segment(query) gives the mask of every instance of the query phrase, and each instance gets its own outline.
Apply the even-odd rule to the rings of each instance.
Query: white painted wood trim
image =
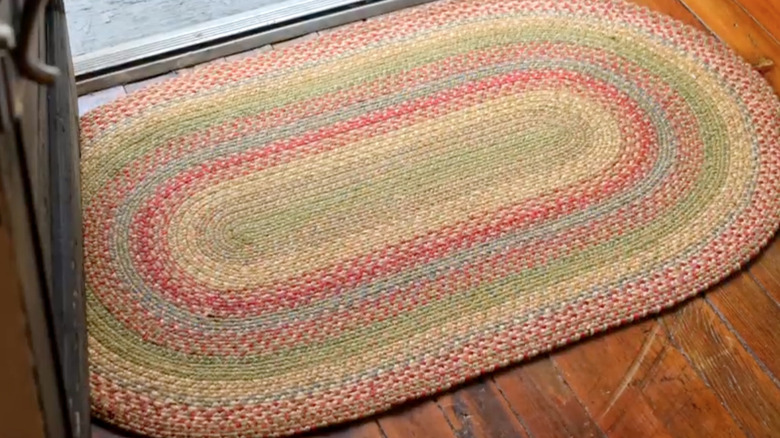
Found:
[[[284,23],[362,2],[358,0],[285,0],[280,2],[250,11],[147,37],[134,40],[114,46],[74,57],[74,69],[77,77],[125,64],[156,57],[165,54],[247,33],[258,29],[267,28]]]
[[[179,53],[174,53],[146,62],[142,62],[108,70],[104,73],[77,76],[77,91],[79,96],[122,84],[134,82],[209,61],[315,32],[394,11],[400,9],[425,3],[433,0],[380,0],[371,3],[359,5],[349,9],[341,10],[288,24],[259,30],[244,36],[237,36],[226,41],[213,43]]]

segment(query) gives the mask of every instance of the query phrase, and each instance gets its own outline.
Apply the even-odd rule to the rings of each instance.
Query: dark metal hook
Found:
[[[36,24],[44,13],[48,0],[25,0],[22,13],[21,32],[21,41],[15,53],[16,57],[17,68],[22,75],[27,78],[42,84],[52,84],[60,72],[56,67],[50,66],[43,63],[34,56],[31,50]]]

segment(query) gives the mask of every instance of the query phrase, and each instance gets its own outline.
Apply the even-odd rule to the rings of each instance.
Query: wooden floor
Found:
[[[744,269],[714,289],[662,315],[603,335],[483,378],[458,389],[363,421],[332,428],[310,436],[354,438],[605,437],[780,437],[780,242],[776,238],[767,250]],[[776,91],[780,92],[780,64],[780,43],[780,0],[633,0],[715,34],[764,73]],[[148,81],[81,97],[80,106],[89,108],[144,87]],[[123,436],[95,426],[94,438]]]

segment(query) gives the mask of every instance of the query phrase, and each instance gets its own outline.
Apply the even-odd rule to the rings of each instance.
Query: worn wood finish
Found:
[[[776,237],[773,241],[757,259],[749,266],[748,271],[762,289],[769,295],[776,305],[780,305],[780,262],[780,240]]]
[[[0,350],[0,356],[21,354],[2,358],[0,364],[3,375],[0,393],[0,408],[9,408],[0,412],[1,424],[13,430],[19,430],[22,436],[69,436],[56,343],[54,337],[54,327],[44,265],[44,259],[36,215],[33,179],[28,167],[27,152],[31,149],[24,142],[23,125],[18,118],[6,118],[0,137],[0,251],[0,261],[3,265],[0,290],[3,299],[0,306],[9,306],[1,315],[10,318],[0,326],[3,336],[0,347],[6,347],[10,350]],[[6,90],[20,90],[11,86],[20,80],[13,63],[7,53],[0,52],[0,87]],[[0,101],[0,111],[7,115],[12,114],[12,100],[5,95]],[[7,22],[6,10],[0,9],[0,20]],[[26,114],[34,117],[40,115],[35,109]],[[31,421],[29,427],[16,422]],[[6,335],[17,339],[6,339]]]
[[[51,188],[53,179],[51,146],[52,124],[60,108],[51,98],[52,92],[61,92],[73,99],[72,91],[58,86],[69,77],[67,69],[62,70],[56,86],[41,86],[23,76],[18,61],[12,59],[8,50],[0,51],[0,111],[4,115],[0,135],[0,227],[5,239],[0,262],[3,266],[1,295],[7,300],[2,304],[4,325],[1,330],[6,337],[0,356],[5,356],[0,367],[4,375],[0,398],[3,436],[87,437],[89,417],[86,402],[86,382],[78,379],[86,370],[86,353],[80,355],[81,362],[62,366],[66,355],[66,340],[71,339],[70,324],[79,322],[70,318],[74,313],[63,310],[56,271],[60,262],[70,265],[81,262],[82,257],[58,258],[58,252],[53,243],[58,224]],[[44,62],[54,60],[70,65],[69,51],[54,53],[56,42],[66,41],[64,28],[52,27],[57,15],[55,3],[39,19],[27,22],[22,11],[32,7],[31,2],[13,0],[0,3],[0,22],[13,27],[18,42],[23,33],[30,32],[32,36],[30,47],[33,57]],[[77,151],[77,143],[71,138],[61,137],[55,146],[69,145],[70,151]],[[64,202],[62,207],[80,213],[80,207]],[[80,405],[70,394],[82,394],[84,403]],[[69,310],[80,303],[69,298],[66,304]],[[75,128],[75,100],[73,118],[67,121],[70,127]],[[76,185],[67,188],[77,196],[80,188]],[[75,228],[80,239],[81,227],[79,222]],[[71,415],[75,410],[81,412],[78,418]],[[70,161],[77,166],[78,157]],[[73,426],[74,421],[80,421],[80,426]],[[24,352],[17,347],[24,344]]]
[[[780,331],[780,240],[776,238],[755,261],[713,290],[661,315],[611,332],[499,372],[443,394],[357,423],[331,427],[307,437],[379,438],[582,437],[747,437],[776,436],[780,428],[780,338],[775,335]],[[703,30],[711,31],[761,71],[780,92],[779,4],[762,0],[631,0]],[[81,97],[87,107],[110,98],[105,95]],[[99,438],[114,438],[116,434],[99,429]],[[279,49],[287,44],[279,44],[262,50]]]
[[[51,237],[50,222],[51,205],[49,197],[49,180],[46,115],[47,108],[46,101],[46,87],[19,77],[13,87],[18,92],[15,97],[22,102],[22,108],[26,109],[29,114],[21,119],[20,123],[22,140],[24,145],[32,188],[36,219],[38,225],[37,230],[43,242],[49,241]],[[45,59],[46,55],[44,28],[40,25],[33,34],[33,41],[32,46],[36,52],[34,56],[39,59]],[[45,262],[44,268],[48,283],[51,282],[50,248],[46,245],[42,249]]]
[[[774,437],[780,429],[780,390],[773,380],[739,341],[736,336],[723,322],[703,298],[697,298],[678,311],[664,317],[662,321],[675,344],[687,357],[689,361],[743,428],[752,436]]]
[[[737,3],[768,32],[767,33],[773,36],[775,40],[780,40],[780,20],[777,19],[780,17],[780,3],[776,0],[737,0]]]
[[[69,424],[74,438],[87,437],[90,416],[87,365],[87,345],[83,261],[83,244],[81,208],[80,155],[78,139],[78,110],[63,0],[50,0],[43,29],[46,36],[46,64],[57,66],[61,73],[53,85],[41,88],[46,110],[41,123],[45,125],[46,165],[48,177],[46,191],[50,207],[44,245],[49,277],[49,287],[52,297],[52,313],[56,326],[57,340],[65,390],[65,401],[70,419]]]
[[[672,346],[669,338],[656,320],[651,320],[593,340],[579,348],[572,348],[553,355],[565,378],[599,424],[609,436],[642,436],[649,424],[654,436],[737,436],[743,436],[733,419],[679,351]]]
[[[497,373],[493,378],[502,394],[513,410],[521,419],[530,436],[541,437],[566,437],[571,436],[587,438],[605,436],[586,410],[579,399],[560,374],[556,366],[548,356],[531,361],[523,366],[514,367]]]
[[[738,338],[744,347],[754,356],[759,365],[765,367],[767,372],[776,379],[780,374],[780,339],[777,335],[777,324],[780,319],[780,308],[749,275],[738,275],[706,295],[706,298],[720,318]]]
[[[732,47],[741,56],[753,65],[761,66],[765,76],[777,91],[780,86],[780,46],[775,38],[759,25],[757,21],[737,3],[733,0],[682,0],[688,9],[696,16],[716,35],[725,43]],[[769,61],[776,67],[766,69]],[[780,17],[771,17],[775,21],[779,21]]]
[[[185,8],[180,0],[105,0],[101,1],[87,0],[65,0],[69,23],[72,30],[74,55],[81,55],[132,41],[136,39],[166,32],[253,10],[257,8],[283,2],[285,0],[231,0],[227,1],[187,0]]]
[[[314,14],[300,20],[292,20],[287,24],[263,26],[240,33],[231,38],[216,39],[200,44],[189,45],[190,50],[179,53],[184,48],[171,51],[162,50],[166,53],[152,59],[144,59],[145,52],[136,46],[130,58],[124,58],[127,53],[114,51],[108,58],[103,57],[97,62],[92,62],[86,65],[84,59],[76,60],[78,74],[77,93],[85,94],[122,84],[130,83],[231,55],[314,33],[327,28],[357,21],[427,2],[433,0],[382,0],[356,1],[352,6],[344,9],[337,8],[326,14]],[[199,37],[199,32],[191,30],[188,34],[194,38]],[[313,5],[318,0],[307,0]],[[166,41],[158,37],[158,41]]]
[[[332,430],[306,435],[310,438],[385,438],[383,433],[376,421],[372,419],[368,419],[349,426],[350,427],[339,427]]]
[[[682,22],[700,29],[705,29],[703,23],[694,16],[690,12],[679,0],[631,0],[631,2],[675,18]]]
[[[526,429],[513,411],[506,399],[502,397],[495,383],[489,377],[438,397],[437,402],[453,430],[458,437],[480,438],[519,438],[528,436]]]
[[[0,183],[0,276],[3,280],[3,286],[0,292],[0,365],[0,377],[0,421],[4,435],[23,438],[44,438],[45,434],[43,416],[39,408],[38,392],[29,342],[27,326],[28,322],[24,307],[22,279],[17,271],[17,256],[8,222],[9,206],[4,193],[4,187]],[[0,141],[8,140],[0,133]]]
[[[421,403],[409,405],[410,406],[380,416],[377,421],[386,438],[460,438],[452,428],[439,405],[431,400],[426,400]]]

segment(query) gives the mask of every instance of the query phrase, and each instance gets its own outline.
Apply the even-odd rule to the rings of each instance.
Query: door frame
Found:
[[[133,64],[117,70],[82,79],[77,86],[69,44],[64,0],[50,0],[38,28],[38,55],[45,63],[57,67],[60,73],[53,84],[40,89],[38,105],[25,105],[21,118],[37,117],[40,122],[38,128],[43,137],[31,159],[39,169],[30,172],[28,148],[17,131],[20,147],[14,147],[7,160],[0,160],[5,170],[15,169],[2,175],[3,187],[15,197],[4,211],[11,213],[1,219],[11,222],[12,237],[28,329],[26,341],[31,349],[39,409],[45,438],[90,438],[89,377],[87,355],[86,297],[84,288],[83,247],[79,135],[77,94],[108,87],[114,84],[133,81],[317,31],[427,2],[432,0],[364,0],[357,6],[265,29],[226,41],[219,41],[185,53],[174,53],[150,63]],[[43,190],[30,183],[42,170],[46,177]],[[45,205],[43,218],[33,205],[42,198]],[[35,0],[0,0],[24,4]]]
[[[49,234],[50,274],[51,305],[56,339],[58,345],[60,372],[63,377],[64,393],[71,434],[72,438],[87,438],[89,434],[90,414],[87,351],[86,305],[84,287],[82,219],[80,168],[79,130],[76,88],[63,0],[50,0],[41,26],[44,33],[46,63],[58,68],[60,73],[54,84],[46,87],[46,106],[45,119],[47,136],[46,141],[48,158],[50,215]]]
[[[77,119],[69,113],[76,106],[69,50],[61,51],[57,41],[67,41],[62,0],[47,5],[43,0],[0,0],[0,24],[3,28],[3,48],[0,52],[1,95],[0,104],[0,261],[3,265],[3,363],[11,368],[3,369],[4,389],[0,401],[4,408],[0,413],[4,431],[20,437],[87,438],[89,434],[88,381],[73,378],[71,372],[87,376],[85,321],[83,317],[83,278],[51,273],[79,270],[83,258],[76,246],[62,244],[64,217],[80,213],[79,188],[73,180],[64,185],[59,182],[65,171],[78,176],[78,159],[65,161],[63,157],[78,151]],[[51,70],[41,66],[47,61],[55,61],[62,71],[53,85],[41,85],[40,81],[49,82]],[[76,232],[71,240],[81,241],[80,215],[77,220],[64,226]],[[61,193],[71,189],[71,202],[64,202]]]

